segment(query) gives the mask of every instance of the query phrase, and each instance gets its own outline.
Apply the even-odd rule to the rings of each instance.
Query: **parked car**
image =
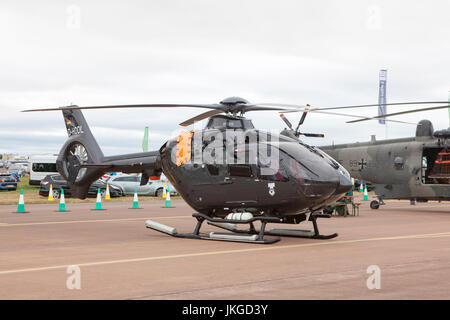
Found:
[[[10,166],[9,165],[8,171],[10,174],[14,174],[17,179],[15,180],[20,181],[20,177],[24,176],[26,172],[26,171],[25,167],[20,164],[14,164]]]
[[[373,183],[368,182],[364,182],[362,183],[366,184],[368,192],[373,191],[375,187],[371,184]],[[360,182],[359,180],[355,180],[354,189],[355,190],[359,190],[360,188]]]
[[[0,190],[5,190],[12,191],[17,189],[17,183],[15,178],[10,174],[0,174]]]
[[[110,176],[107,181],[111,186],[119,187],[125,195],[133,195],[136,188],[138,195],[155,196],[162,196],[163,192],[163,185],[165,182],[160,180],[150,180],[147,185],[140,186],[141,177],[140,176],[124,174]],[[167,182],[171,195],[178,195],[176,189],[169,183],[171,182]]]
[[[53,193],[53,198],[59,198],[60,194],[60,190],[63,189],[65,197],[71,197],[71,191],[66,181],[58,174],[51,174],[53,175],[48,175],[42,180],[40,184],[39,195],[47,197],[49,194],[50,185],[52,185]],[[88,192],[88,196],[92,197],[96,197],[98,190],[100,188],[102,197],[104,197],[106,193],[106,185],[103,181],[97,180],[90,187]],[[110,185],[110,197],[119,197],[123,195],[121,189]]]

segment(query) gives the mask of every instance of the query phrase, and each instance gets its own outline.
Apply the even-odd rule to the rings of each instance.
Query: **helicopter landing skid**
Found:
[[[282,221],[278,218],[274,217],[256,217],[246,220],[215,219],[203,214],[195,213],[192,216],[197,219],[197,224],[193,233],[178,233],[176,229],[151,220],[146,220],[146,227],[175,237],[182,238],[210,240],[222,241],[241,242],[263,244],[269,244],[274,243],[280,240],[280,238],[268,239],[264,239],[265,231],[264,233],[266,222],[273,222],[278,223]],[[239,232],[243,234],[210,232],[210,234],[200,233],[200,229],[205,219],[210,223],[225,223],[230,226],[235,223],[244,224],[250,224],[250,231],[239,230]],[[261,231],[256,233],[252,223],[255,221],[261,221]]]
[[[311,215],[309,220],[313,221],[314,231],[306,230],[280,229],[272,229],[269,231],[264,231],[268,222],[277,223],[282,223],[281,219],[274,217],[255,217],[245,220],[215,219],[203,214],[196,213],[192,216],[197,219],[197,224],[193,233],[178,233],[175,228],[150,220],[146,220],[146,227],[175,237],[183,238],[209,240],[254,243],[261,244],[269,244],[278,242],[281,238],[264,239],[264,235],[272,235],[296,237],[319,239],[330,239],[336,237],[337,233],[330,235],[320,235],[317,227],[316,218],[323,217],[329,218],[329,215]],[[223,233],[211,232],[208,234],[200,233],[200,229],[205,219],[209,225],[225,229],[233,233]],[[249,224],[249,230],[238,229],[237,224]],[[261,221],[261,228],[257,231],[252,223],[256,221]]]
[[[329,235],[324,235],[320,234],[318,228],[316,218],[331,218],[331,215],[325,214],[314,214],[314,213],[310,215],[309,221],[312,221],[314,230],[285,229],[274,228],[268,231],[264,231],[264,235],[271,235],[293,237],[304,238],[317,239],[321,239],[325,240],[334,238],[338,236],[338,233],[334,233]],[[262,230],[255,230],[252,224],[251,225],[250,230],[244,230],[238,229],[236,225],[232,223],[214,222],[209,222],[208,220],[208,224],[230,231],[237,233],[242,233],[253,234],[260,233]]]

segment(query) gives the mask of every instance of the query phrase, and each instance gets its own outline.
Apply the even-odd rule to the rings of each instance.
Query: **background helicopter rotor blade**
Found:
[[[448,101],[424,101],[422,102],[407,102],[393,103],[381,104],[381,105],[386,106],[394,106],[399,105],[397,106],[406,105],[413,105],[432,104],[436,104],[447,103],[448,106]],[[356,108],[375,107],[380,106],[380,104],[368,104],[366,105],[361,105],[347,106],[320,108],[322,110],[334,110],[339,109]]]
[[[410,110],[399,112],[387,114],[380,116],[371,117],[366,119],[362,119],[356,120],[347,121],[347,123],[352,123],[370,120],[378,120],[378,119],[387,117],[399,115],[412,113],[421,112],[440,109],[449,108],[448,101],[446,106],[438,106],[427,108],[425,108]]]
[[[293,130],[293,128],[291,122],[285,117],[283,113],[279,112],[281,113],[279,114],[282,119],[287,125],[289,129]]]
[[[325,114],[332,115],[349,117],[356,118],[360,119],[360,121],[371,120],[379,120],[376,118],[374,118],[366,116],[360,116],[352,114],[337,113],[333,112],[326,111],[322,111],[322,109],[310,109],[312,110],[307,110],[307,112],[317,113],[321,114]],[[416,126],[418,124],[416,123],[398,120],[389,119],[385,119],[385,121],[393,122],[397,123],[408,124]],[[306,112],[305,110],[292,110],[292,109],[288,111],[284,111],[284,113],[301,112]],[[449,105],[445,106],[448,107],[448,106]]]
[[[295,131],[295,135],[298,135],[300,127],[303,123],[305,120],[307,113],[308,112],[303,112],[303,113],[300,119],[296,129]]]
[[[298,126],[299,128],[301,124],[302,125],[306,117],[307,113],[308,112],[304,112],[302,115],[302,116],[299,122]]]
[[[298,134],[303,135],[307,137],[318,137],[323,138],[326,136],[323,134],[307,133],[300,133]]]
[[[346,106],[326,107],[325,108],[307,105],[288,104],[278,103],[259,103],[256,105],[265,106],[275,106],[293,108],[302,109],[299,111],[305,111],[309,108],[312,110],[332,110],[352,108],[376,107],[380,105],[379,103],[375,104],[355,105]],[[381,104],[384,106],[395,106],[410,105],[433,104],[447,104],[448,107],[448,101],[423,101],[421,102],[405,102],[391,103]],[[296,112],[295,110],[291,112]]]

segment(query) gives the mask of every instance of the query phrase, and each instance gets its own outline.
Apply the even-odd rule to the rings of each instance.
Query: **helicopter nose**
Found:
[[[344,194],[348,192],[353,188],[350,176],[345,170],[346,169],[339,169],[338,172],[339,179],[339,183],[336,189],[335,194]]]

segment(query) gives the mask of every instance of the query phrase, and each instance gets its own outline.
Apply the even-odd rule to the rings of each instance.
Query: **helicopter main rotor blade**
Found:
[[[397,103],[375,104],[355,105],[347,106],[327,107],[323,108],[314,106],[304,105],[289,104],[271,103],[258,103],[258,105],[265,106],[275,106],[284,107],[295,108],[302,109],[299,111],[320,110],[332,110],[352,108],[357,108],[374,107],[382,105],[385,106],[417,105],[424,104],[442,104],[444,103],[448,105],[450,103],[447,101],[424,101],[420,102],[401,102]],[[295,110],[291,112],[296,112]]]
[[[303,111],[303,109],[299,109],[296,105],[293,109],[292,107],[287,108],[281,105],[274,104],[272,105],[249,104],[244,104],[242,105],[238,105],[237,107],[240,112],[257,111],[281,111],[286,112],[299,111]]]
[[[366,119],[362,119],[356,120],[347,121],[347,123],[352,123],[370,120],[378,120],[378,119],[387,117],[399,115],[412,113],[421,112],[440,109],[449,108],[449,106],[448,104],[444,106],[438,106],[427,108],[425,108],[410,110],[399,112],[387,114],[379,116],[371,117]],[[386,121],[388,120],[387,118]]]
[[[289,129],[293,130],[293,128],[291,122],[285,117],[283,113],[279,112],[281,113],[279,114],[283,121],[288,125]]]
[[[133,104],[131,105],[120,105],[98,106],[90,106],[80,107],[76,105],[67,106],[67,107],[52,108],[34,109],[24,110],[21,112],[33,112],[50,111],[73,110],[78,110],[101,109],[108,109],[131,108],[172,108],[185,107],[202,108],[223,110],[225,111],[227,107],[226,105],[218,104]]]
[[[200,121],[202,120],[223,112],[222,110],[213,110],[200,114],[185,121],[179,124],[181,126],[188,126],[194,123],[195,122]]]

